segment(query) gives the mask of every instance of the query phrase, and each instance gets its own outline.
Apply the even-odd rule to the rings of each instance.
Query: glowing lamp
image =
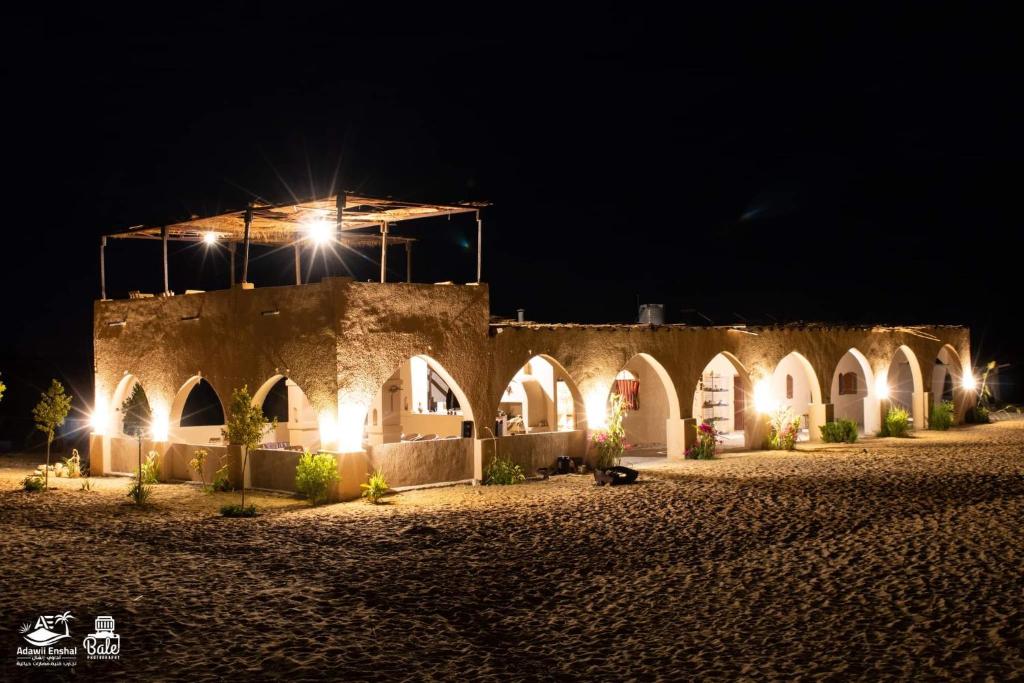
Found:
[[[607,399],[605,395],[601,394],[592,394],[585,399],[585,407],[587,418],[587,424],[589,429],[594,430],[603,429],[607,424]]]
[[[106,411],[102,405],[97,405],[93,410],[89,420],[94,434],[101,435],[105,435],[108,421],[107,418]]]
[[[755,410],[759,413],[771,413],[778,409],[779,405],[778,401],[773,398],[769,380],[766,378],[758,381],[754,387],[754,404]]]
[[[347,453],[361,451],[363,446],[363,434],[366,417],[366,406],[354,403],[344,402],[339,405],[338,418],[337,440],[339,450]]]
[[[152,439],[157,442],[163,442],[168,441],[169,435],[169,419],[167,413],[154,413],[151,418],[150,429]]]
[[[977,387],[977,381],[972,372],[965,372],[962,377],[961,384],[962,388],[967,391],[974,391]]]
[[[206,245],[212,245],[216,244],[219,238],[216,232],[206,232],[203,236],[203,240]]]
[[[336,225],[330,221],[321,219],[311,222],[307,226],[307,230],[308,238],[318,245],[322,245],[327,243],[332,240],[336,229]]]
[[[887,377],[883,376],[877,376],[875,383],[875,389],[876,395],[879,400],[884,400],[889,398],[890,394],[890,389],[887,381]]]
[[[321,448],[328,449],[337,442],[338,431],[337,426],[337,421],[331,416],[329,412],[325,411],[320,413],[318,421]]]

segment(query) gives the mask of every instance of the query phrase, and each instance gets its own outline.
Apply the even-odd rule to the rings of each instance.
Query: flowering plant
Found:
[[[621,456],[624,451],[624,428],[622,422],[625,413],[621,396],[615,393],[610,399],[610,407],[607,427],[594,432],[590,441],[596,454],[594,461],[595,469],[602,470],[607,469],[618,464]]]
[[[769,417],[769,448],[773,450],[793,450],[801,424],[801,417],[795,414],[789,406],[784,406],[771,413]]]
[[[689,459],[714,459],[716,455],[717,445],[722,442],[718,432],[713,423],[709,422],[702,422],[696,429],[696,434],[697,438],[696,443],[686,451],[685,457]]]

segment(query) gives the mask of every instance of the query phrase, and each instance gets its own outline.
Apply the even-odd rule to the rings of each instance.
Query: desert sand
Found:
[[[158,484],[154,504],[141,511],[127,504],[125,479],[94,480],[96,491],[79,492],[79,481],[58,479],[52,492],[32,495],[16,489],[31,467],[27,458],[0,457],[0,612],[5,618],[0,646],[5,678],[13,677],[18,625],[42,613],[73,612],[72,633],[80,643],[98,614],[114,616],[123,647],[119,661],[79,662],[77,674],[88,678],[191,679],[507,680],[864,679],[1007,679],[1024,673],[1024,422],[1018,421],[846,445],[810,447],[801,452],[734,454],[720,460],[656,464],[633,487],[595,488],[591,477],[569,475],[512,487],[455,487],[400,493],[378,507],[360,501],[311,509],[302,501],[264,493],[252,496],[264,515],[250,520],[222,520],[215,511],[231,494],[208,495],[184,484]]]

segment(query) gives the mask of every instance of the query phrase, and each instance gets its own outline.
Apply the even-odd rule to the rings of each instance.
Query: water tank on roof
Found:
[[[664,324],[664,304],[641,304],[639,307],[638,318],[638,323],[643,324],[660,325]]]

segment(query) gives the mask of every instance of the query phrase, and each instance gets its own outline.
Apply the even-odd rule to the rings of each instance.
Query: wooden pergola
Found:
[[[231,285],[235,286],[235,264],[236,244],[242,244],[242,283],[247,285],[250,246],[254,244],[268,246],[294,246],[296,284],[301,284],[301,249],[303,244],[336,244],[350,249],[381,248],[380,281],[386,282],[387,246],[404,243],[406,252],[406,281],[411,283],[411,248],[416,239],[389,234],[391,226],[405,221],[473,213],[477,224],[477,282],[481,281],[482,259],[482,222],[479,211],[488,203],[476,202],[450,205],[417,203],[342,193],[326,198],[292,203],[276,204],[252,202],[244,209],[160,226],[137,226],[101,237],[100,256],[101,298],[106,299],[105,249],[109,238],[160,240],[163,246],[162,253],[164,293],[169,295],[168,246],[169,241],[190,242],[225,243],[229,245],[231,261]]]

